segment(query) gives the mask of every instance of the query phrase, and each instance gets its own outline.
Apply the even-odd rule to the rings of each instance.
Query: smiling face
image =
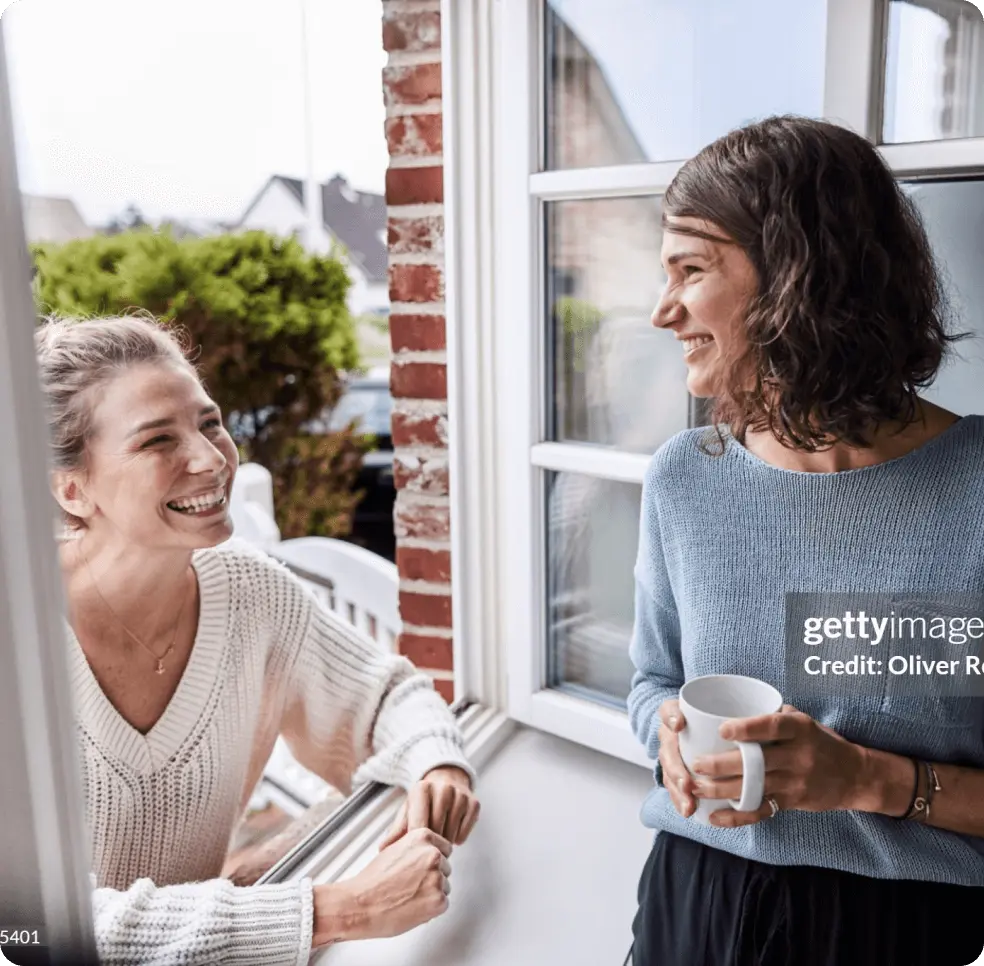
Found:
[[[671,330],[682,345],[688,370],[687,387],[694,397],[708,398],[715,395],[730,359],[741,353],[745,336],[743,324],[748,305],[757,291],[758,281],[754,266],[739,246],[730,241],[720,228],[704,220],[687,217],[669,217],[663,235],[661,259],[668,280],[651,320],[655,326]],[[673,228],[702,233],[720,240],[680,233]]]
[[[137,365],[103,384],[94,394],[85,470],[57,474],[55,494],[63,508],[83,520],[90,531],[101,531],[103,536],[152,549],[196,549],[218,545],[233,533],[227,506],[238,461],[236,446],[222,424],[221,414],[192,371],[184,365],[163,363]]]

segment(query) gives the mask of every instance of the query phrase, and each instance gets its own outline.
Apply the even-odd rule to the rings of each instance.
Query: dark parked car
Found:
[[[365,454],[355,488],[365,493],[355,510],[352,531],[348,540],[390,560],[395,560],[395,540],[393,514],[396,495],[393,472],[393,450],[391,430],[392,402],[389,386],[389,368],[383,367],[369,370],[366,376],[353,378],[333,412],[329,426],[334,431],[343,429],[354,421],[360,431],[374,434],[377,448]]]

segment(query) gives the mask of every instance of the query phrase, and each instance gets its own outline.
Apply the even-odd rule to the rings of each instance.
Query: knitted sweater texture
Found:
[[[723,455],[707,455],[698,444],[706,430],[689,430],[670,439],[654,456],[645,481],[636,576],[636,622],[630,651],[637,671],[628,703],[633,729],[654,760],[659,752],[659,706],[693,676],[727,673],[749,675],[771,682],[787,699],[785,593],[984,594],[984,416],[966,416],[911,453],[874,466],[833,473],[808,473],[769,466],[728,436]],[[700,825],[678,815],[665,788],[655,787],[641,809],[644,823],[750,859],[777,865],[823,866],[878,878],[928,880],[984,887],[984,840],[861,811],[782,811],[773,819],[736,829]],[[884,674],[857,679],[839,698],[820,687],[796,697],[795,706],[854,743],[929,760],[984,769],[984,698],[952,697]],[[932,659],[931,642],[921,642],[922,657]]]
[[[343,792],[368,779],[407,787],[438,765],[455,765],[471,773],[454,719],[428,678],[402,657],[382,652],[371,640],[327,611],[286,568],[235,540],[192,556],[200,591],[200,622],[187,666],[168,708],[147,734],[139,733],[120,716],[101,689],[73,632],[69,637],[85,805],[95,889],[93,899],[98,952],[105,964],[246,963],[262,966],[306,963],[311,951],[313,893],[310,881],[237,888],[219,877],[232,835],[278,737],[282,734],[298,761]]]

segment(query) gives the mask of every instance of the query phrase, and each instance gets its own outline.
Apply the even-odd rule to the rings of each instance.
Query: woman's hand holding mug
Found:
[[[696,786],[681,757],[678,740],[679,732],[683,730],[685,724],[678,699],[668,699],[662,703],[659,710],[661,721],[659,736],[659,761],[662,769],[664,786],[668,791],[675,808],[683,817],[689,817],[694,811],[696,804],[694,793]]]
[[[866,758],[864,748],[850,742],[790,705],[784,705],[779,713],[727,721],[719,728],[722,738],[735,741],[763,743],[765,766],[764,801],[759,808],[747,812],[720,808],[709,817],[712,824],[725,827],[735,827],[753,824],[773,815],[768,799],[774,800],[780,809],[814,811],[863,808],[861,797],[868,783],[863,780]],[[735,798],[740,792],[742,781],[742,762],[738,750],[698,757],[692,764],[698,779],[694,794],[697,799]]]
[[[659,758],[665,785],[678,812],[699,822],[724,827],[740,827],[772,817],[780,810],[824,811],[842,809],[867,810],[872,783],[867,780],[869,755],[866,749],[847,740],[790,705],[782,703],[781,694],[765,682],[737,675],[713,675],[692,679],[681,688],[679,699],[669,699],[660,706],[661,725]]]
[[[660,758],[663,769],[664,781],[680,814],[703,824],[718,824],[710,820],[712,814],[723,809],[743,813],[760,810],[765,800],[765,760],[763,747],[754,741],[726,738],[721,734],[721,726],[729,720],[778,712],[782,707],[782,696],[775,688],[761,680],[738,675],[721,674],[693,678],[682,686],[678,701],[667,702],[661,707]],[[714,800],[708,793],[698,794],[694,765],[697,760],[730,752],[739,757],[739,765],[727,775],[735,780],[728,788],[736,788],[736,794]],[[769,815],[774,813],[773,805],[768,805]],[[732,769],[734,759],[727,759]]]

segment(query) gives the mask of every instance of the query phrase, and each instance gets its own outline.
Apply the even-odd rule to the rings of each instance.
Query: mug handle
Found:
[[[741,798],[737,800],[730,800],[730,804],[736,811],[754,811],[761,807],[764,791],[764,754],[760,744],[753,742],[736,742],[742,758],[743,776]]]

